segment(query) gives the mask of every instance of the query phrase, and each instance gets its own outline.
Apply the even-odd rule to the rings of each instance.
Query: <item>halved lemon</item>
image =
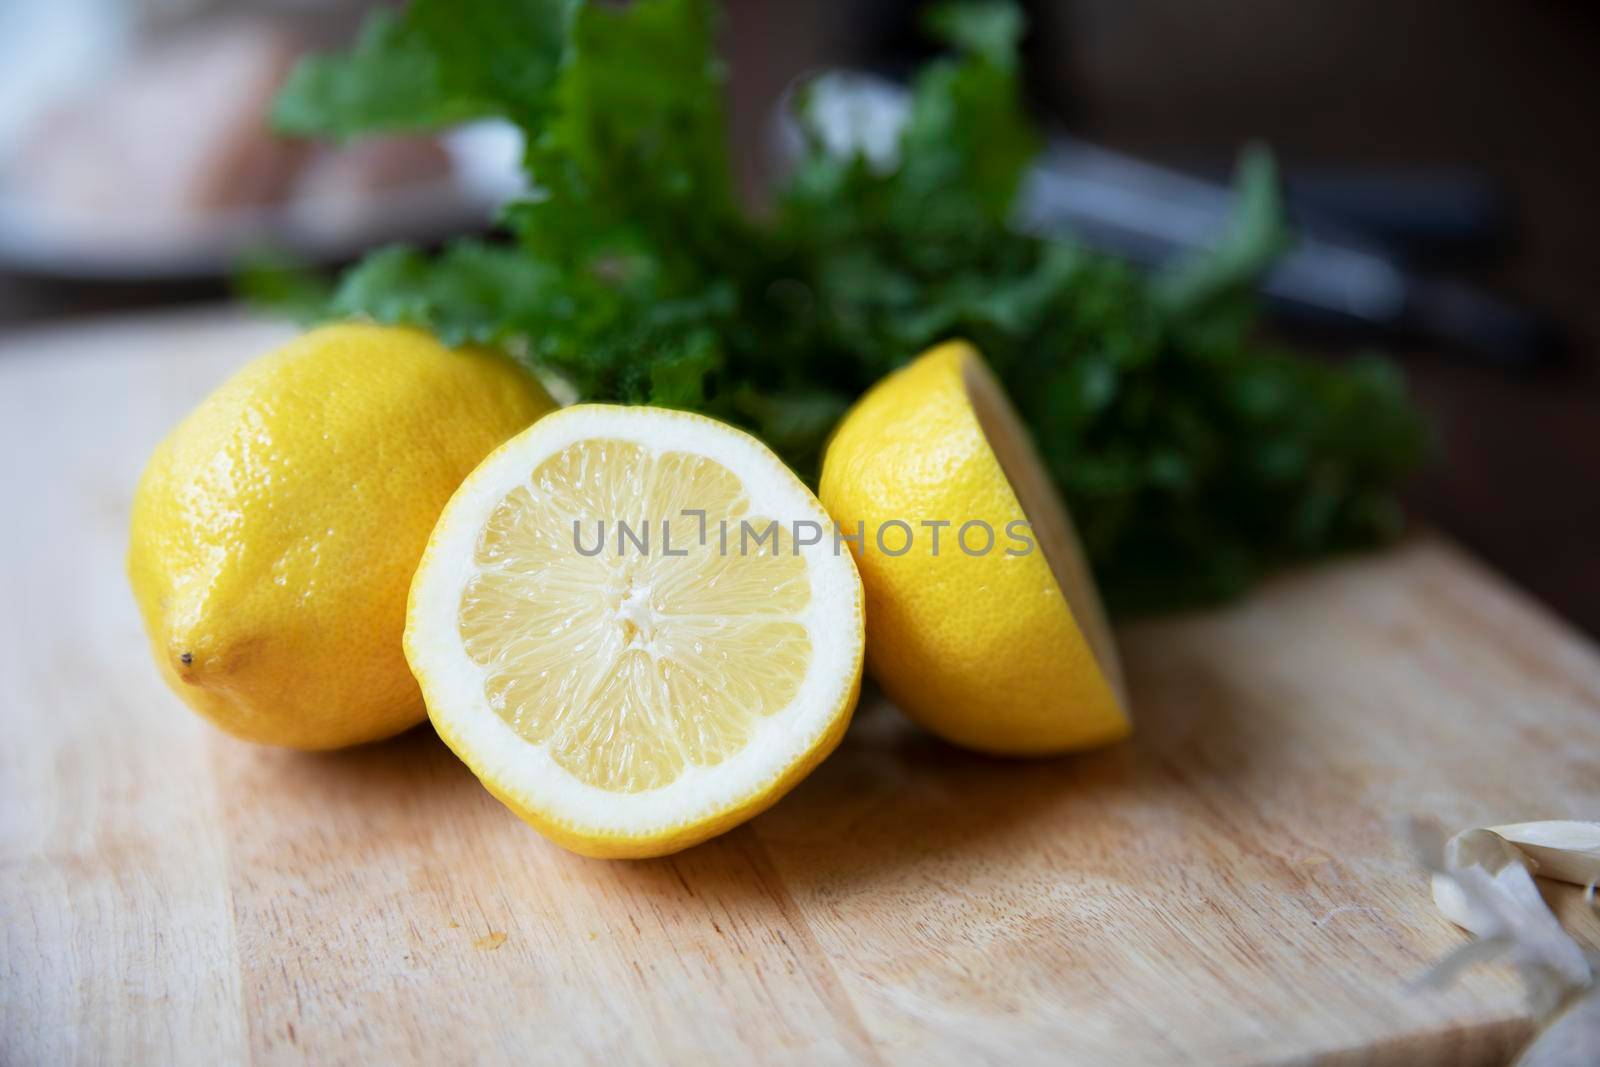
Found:
[[[603,858],[668,854],[723,832],[773,804],[833,750],[844,733],[858,695],[864,652],[863,593],[853,560],[815,496],[762,444],[747,434],[702,416],[654,408],[580,405],[547,416],[491,454],[461,485],[440,518],[412,584],[404,646],[437,731],[491,792],[542,833],[573,851]]]
[[[826,449],[818,494],[841,528],[861,531],[859,563],[868,604],[868,669],[892,700],[914,720],[953,743],[996,755],[1048,755],[1102,745],[1126,737],[1131,727],[1115,642],[1072,522],[1002,387],[971,344],[948,341],[875,384],[845,416]]]

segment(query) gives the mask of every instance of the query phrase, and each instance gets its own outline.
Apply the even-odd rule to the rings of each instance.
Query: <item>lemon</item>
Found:
[[[834,749],[847,726],[859,691],[864,641],[861,584],[848,549],[834,544],[831,524],[817,500],[766,447],[748,435],[703,416],[654,408],[579,405],[548,416],[498,449],[463,483],[441,515],[412,585],[404,645],[436,730],[493,794],[545,835],[575,852],[602,857],[643,857],[673,852],[722,832],[770,806]]]
[[[957,744],[996,755],[1043,755],[1098,745],[1126,736],[1130,728],[1113,639],[1073,527],[1020,422],[979,354],[969,344],[954,342],[936,347],[874,386],[846,415],[827,446],[818,494],[845,533],[861,535],[858,560],[867,600],[867,670],[914,721]]]
[[[419,331],[354,324],[319,328],[246,366],[208,398],[161,443],[146,467],[133,502],[128,570],[160,670],[180,697],[227,732],[254,741],[312,750],[381,739],[423,719],[421,694],[404,661],[401,642],[408,585],[438,514],[460,481],[489,451],[553,406],[538,384],[503,357],[481,350],[452,351]]]

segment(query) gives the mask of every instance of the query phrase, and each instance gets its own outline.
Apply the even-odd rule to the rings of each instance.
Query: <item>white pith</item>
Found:
[[[752,514],[775,518],[786,527],[798,520],[832,524],[813,496],[773,454],[749,436],[703,417],[660,409],[584,406],[550,414],[496,452],[466,480],[445,510],[413,587],[406,646],[437,727],[473,770],[519,806],[580,834],[646,836],[695,823],[757,796],[814,748],[830,729],[857,678],[862,650],[860,585],[847,549],[835,555],[832,537],[799,549],[807,564],[811,595],[806,607],[789,617],[806,628],[812,643],[811,659],[798,692],[784,709],[760,721],[745,748],[712,766],[688,766],[667,786],[633,793],[600,789],[569,774],[541,746],[528,741],[490,707],[483,689],[487,672],[466,653],[457,626],[462,590],[478,569],[473,553],[485,521],[506,495],[524,484],[540,462],[583,439],[607,439],[631,443],[655,453],[678,451],[704,456],[724,466],[742,481]],[[619,612],[644,629],[653,623],[641,600],[625,597]]]

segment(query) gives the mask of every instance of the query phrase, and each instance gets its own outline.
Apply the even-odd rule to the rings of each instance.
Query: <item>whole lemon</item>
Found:
[[[137,487],[132,510],[128,573],[162,674],[182,699],[228,732],[256,742],[319,750],[381,739],[422,721],[425,707],[401,649],[409,584],[439,514],[460,482],[494,448],[555,406],[539,384],[502,355],[477,349],[451,350],[421,331],[360,324],[321,327],[246,366],[202,403],[158,446]]]
[[[1069,517],[999,383],[971,345],[955,341],[932,349],[869,390],[843,419],[826,449],[818,496],[846,536],[861,538],[856,552],[866,598],[867,669],[907,715],[951,742],[997,755],[1043,755],[1088,747],[1124,737],[1130,729],[1114,641]]]

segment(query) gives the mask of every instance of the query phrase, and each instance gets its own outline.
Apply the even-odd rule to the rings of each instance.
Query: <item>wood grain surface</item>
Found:
[[[1239,606],[1122,630],[1139,732],[1133,741],[1080,758],[1020,763],[978,758],[928,739],[869,693],[842,749],[773,812],[709,844],[665,860],[613,864],[564,854],[506,812],[424,727],[388,743],[322,756],[256,748],[225,738],[177,703],[150,664],[122,571],[126,515],[137,472],[157,439],[212,387],[286,331],[220,312],[14,334],[0,343],[0,709],[0,888],[5,916],[0,1062],[426,1062],[951,1063],[1501,1063],[1529,1033],[1516,984],[1502,968],[1480,969],[1449,992],[1412,991],[1411,980],[1464,936],[1437,916],[1396,823],[1407,814],[1433,815],[1449,828],[1600,812],[1600,654],[1448,543],[1421,537],[1387,553],[1285,575]],[[1568,889],[1550,895],[1580,938],[1600,943],[1600,926]]]

